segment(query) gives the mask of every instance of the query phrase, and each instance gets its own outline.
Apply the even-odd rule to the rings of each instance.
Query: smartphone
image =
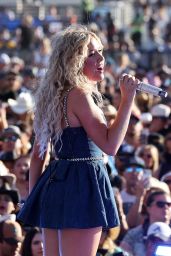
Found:
[[[153,256],[171,256],[171,242],[168,244],[161,244],[157,245],[157,247],[156,248]]]
[[[143,174],[143,178],[144,180],[151,177],[152,175],[152,173],[150,169],[145,169]]]
[[[142,179],[144,180],[145,184],[145,188],[148,189],[151,187],[150,183],[150,179],[152,175],[151,170],[147,169],[145,169],[143,175]]]

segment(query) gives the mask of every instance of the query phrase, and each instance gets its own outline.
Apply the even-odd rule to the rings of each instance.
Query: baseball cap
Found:
[[[20,138],[21,134],[20,128],[19,127],[14,125],[11,125],[9,126],[2,131],[2,136],[4,136],[6,134],[13,134]]]
[[[129,156],[127,163],[125,167],[134,166],[145,168],[145,163],[143,159],[137,156],[131,156],[130,158]]]
[[[170,107],[164,104],[158,104],[154,106],[151,108],[151,111],[152,117],[156,117],[167,118],[169,117],[171,111]]]
[[[19,242],[22,242],[23,240],[22,233],[22,229],[19,223],[15,221],[8,220],[8,221],[3,222],[3,231],[2,236],[3,236],[2,240],[10,244],[15,244]]]
[[[167,224],[163,222],[155,222],[149,226],[147,233],[147,238],[151,237],[152,236],[157,237],[164,241],[167,241],[171,239],[171,229],[168,224]]]

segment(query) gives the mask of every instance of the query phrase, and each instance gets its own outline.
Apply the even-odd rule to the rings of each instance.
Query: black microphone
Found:
[[[159,96],[164,98],[167,97],[168,93],[162,89],[157,87],[150,84],[144,83],[145,82],[140,82],[138,85],[137,90],[147,93],[149,93],[155,96]]]

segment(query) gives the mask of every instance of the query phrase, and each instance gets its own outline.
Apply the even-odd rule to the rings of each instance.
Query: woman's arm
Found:
[[[33,147],[31,161],[29,175],[29,193],[31,192],[35,184],[42,173],[49,158],[49,148],[46,152],[43,157],[44,158],[40,158],[39,153],[39,147],[36,141],[35,140]]]
[[[81,126],[83,126],[87,133],[90,138],[106,153],[110,155],[115,155],[123,140],[125,136],[129,122],[135,95],[138,82],[138,80],[131,76],[125,75],[120,83],[121,94],[122,96],[120,106],[117,113],[115,120],[111,126],[107,127],[103,117],[101,111],[98,106],[94,102],[94,101],[90,95],[81,92],[77,89],[73,90],[69,96],[68,116],[71,117],[75,115],[79,121]],[[71,126],[74,125],[74,121],[72,124],[72,117],[69,121]]]

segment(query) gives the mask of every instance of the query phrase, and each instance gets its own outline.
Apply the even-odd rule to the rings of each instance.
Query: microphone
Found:
[[[144,83],[145,82],[140,82],[138,85],[137,90],[147,93],[149,93],[155,96],[158,96],[163,98],[167,97],[168,93],[162,89],[157,87],[150,84]]]

